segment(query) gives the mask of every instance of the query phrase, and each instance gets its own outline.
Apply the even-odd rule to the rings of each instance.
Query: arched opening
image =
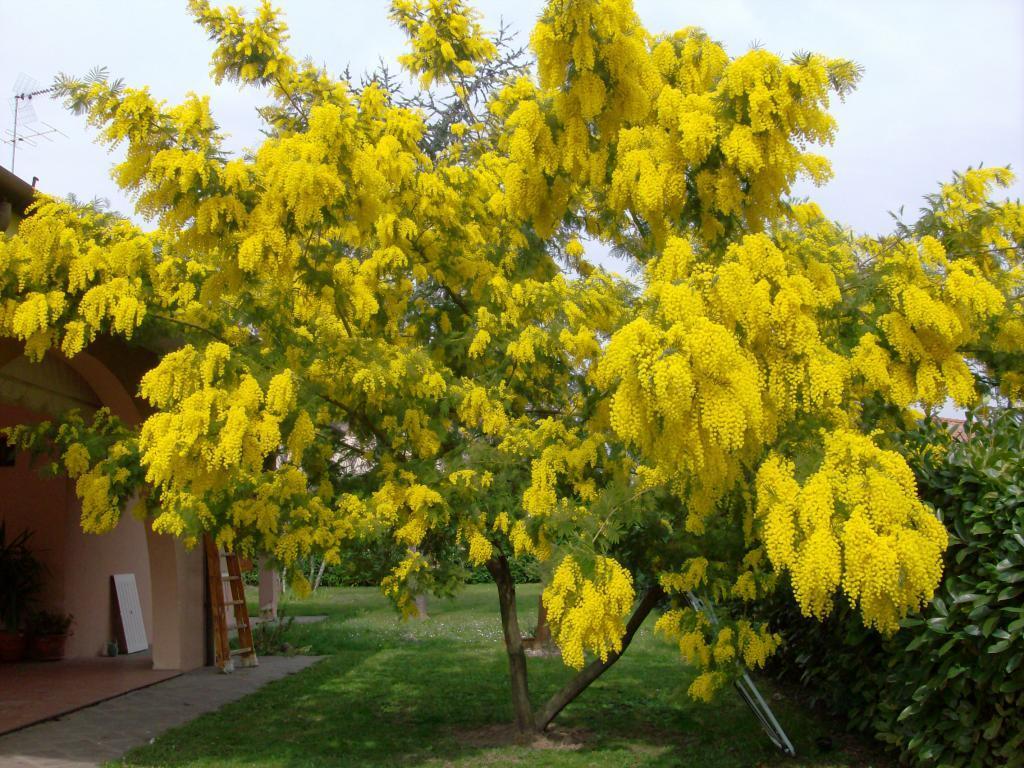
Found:
[[[12,466],[0,467],[0,512],[11,534],[26,528],[34,530],[33,545],[48,571],[41,607],[75,615],[74,634],[67,643],[67,658],[95,657],[104,653],[108,642],[116,637],[118,618],[112,597],[111,576],[116,573],[135,573],[154,669],[184,670],[203,665],[205,658],[202,557],[199,551],[189,552],[173,538],[155,534],[147,524],[125,513],[114,531],[100,535],[85,534],[80,527],[80,507],[71,481],[63,477],[43,478],[25,454],[15,454]],[[68,408],[78,408],[87,414],[105,406],[128,424],[139,424],[143,418],[142,405],[132,394],[141,375],[151,364],[146,353],[107,340],[70,359],[50,352],[40,364],[25,359],[17,342],[0,338],[0,427],[52,418]]]

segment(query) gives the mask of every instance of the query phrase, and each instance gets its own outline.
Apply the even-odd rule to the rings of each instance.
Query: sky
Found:
[[[809,0],[635,0],[637,11],[651,32],[673,31],[691,25],[701,26],[735,56],[756,44],[785,56],[807,50],[854,59],[866,69],[859,89],[833,109],[840,126],[837,141],[823,152],[832,160],[835,178],[823,188],[801,185],[796,192],[814,198],[828,214],[862,232],[879,233],[890,229],[890,212],[905,206],[907,218],[913,221],[922,198],[956,170],[981,163],[1024,169],[1024,0],[864,0],[856,3]],[[174,104],[190,91],[210,95],[214,113],[235,150],[256,145],[260,138],[254,108],[262,102],[258,92],[214,85],[209,76],[210,42],[187,14],[185,0],[42,0],[14,5],[14,0],[1,0],[5,27],[0,46],[0,94],[10,106],[16,83],[24,73],[45,87],[59,71],[80,75],[99,64],[131,85],[149,85],[153,94]],[[379,58],[393,63],[402,50],[403,36],[386,21],[387,0],[277,0],[290,27],[292,52],[300,58],[307,55],[337,74],[348,65],[354,73],[373,68]],[[111,154],[92,142],[94,135],[81,120],[64,112],[58,103],[42,97],[32,102],[38,121],[24,127],[45,130],[44,122],[63,131],[51,141],[19,147],[14,172],[26,179],[39,176],[39,187],[48,193],[107,198],[115,209],[130,213],[131,205],[110,180]],[[495,29],[503,18],[526,42],[543,0],[476,0],[487,29]],[[5,139],[14,113],[0,107],[0,131]],[[10,168],[10,144],[0,145],[0,165]],[[1019,181],[1008,194],[1019,198],[1024,187]]]

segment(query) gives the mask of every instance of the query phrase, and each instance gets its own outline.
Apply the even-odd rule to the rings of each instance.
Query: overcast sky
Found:
[[[901,0],[826,3],[814,0],[636,0],[637,10],[651,32],[672,31],[688,25],[702,26],[736,56],[755,43],[785,56],[802,49],[851,58],[866,67],[860,88],[834,110],[840,125],[838,140],[825,152],[832,160],[836,178],[823,189],[803,188],[832,216],[862,231],[875,233],[889,228],[888,212],[904,205],[912,217],[924,195],[955,170],[978,164],[1011,164],[1017,172],[1024,168],[1024,1],[1012,0]],[[45,87],[59,71],[80,74],[99,64],[131,85],[148,84],[155,95],[174,103],[190,90],[211,95],[215,115],[236,149],[256,144],[259,136],[253,107],[261,101],[256,93],[213,84],[208,75],[210,46],[203,32],[188,19],[184,0],[41,0],[19,3],[2,0],[6,8],[0,54],[0,93],[11,95],[20,73],[28,74]],[[292,53],[325,63],[331,72],[371,69],[379,57],[392,62],[402,49],[402,36],[386,22],[387,0],[279,0],[290,28]],[[108,178],[112,157],[91,142],[92,136],[79,119],[63,113],[57,102],[34,100],[37,118],[61,129],[67,136],[18,150],[15,172],[24,178],[40,177],[39,187],[50,193],[107,197],[117,209],[128,212],[130,205]],[[477,0],[488,28],[495,29],[502,17],[526,38],[543,4],[540,0]],[[0,114],[0,129],[10,129],[13,115],[6,107]],[[4,144],[0,164],[10,166],[10,144]],[[1010,196],[1018,197],[1024,187],[1018,182]],[[43,129],[40,122],[25,127]]]

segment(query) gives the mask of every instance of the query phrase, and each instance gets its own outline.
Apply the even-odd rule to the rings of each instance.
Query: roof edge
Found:
[[[0,201],[5,201],[10,203],[13,210],[22,216],[33,201],[35,189],[31,185],[7,169],[0,167]]]

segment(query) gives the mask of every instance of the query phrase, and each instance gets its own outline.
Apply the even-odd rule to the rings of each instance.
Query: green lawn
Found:
[[[838,734],[836,725],[810,716],[765,683],[761,687],[800,753],[794,761],[778,754],[759,730],[751,714],[730,689],[711,706],[692,703],[684,694],[692,675],[669,645],[651,635],[652,618],[641,631],[624,658],[560,716],[553,734],[540,745],[517,744],[508,725],[512,717],[507,695],[507,678],[494,585],[474,585],[452,601],[432,601],[429,621],[401,623],[377,589],[368,588],[324,589],[312,598],[289,605],[292,614],[329,614],[326,623],[292,627],[291,642],[330,657],[303,672],[271,684],[251,696],[163,735],[149,746],[130,752],[120,766],[249,766],[293,768],[304,766],[554,766],[693,766],[697,768],[747,768],[764,765],[832,767],[886,765],[877,752]],[[570,673],[558,659],[530,659],[530,674],[535,703],[553,692]],[[532,585],[520,588],[522,624],[528,629],[535,621],[537,587]],[[816,737],[831,734],[836,748],[824,754],[815,746]]]

